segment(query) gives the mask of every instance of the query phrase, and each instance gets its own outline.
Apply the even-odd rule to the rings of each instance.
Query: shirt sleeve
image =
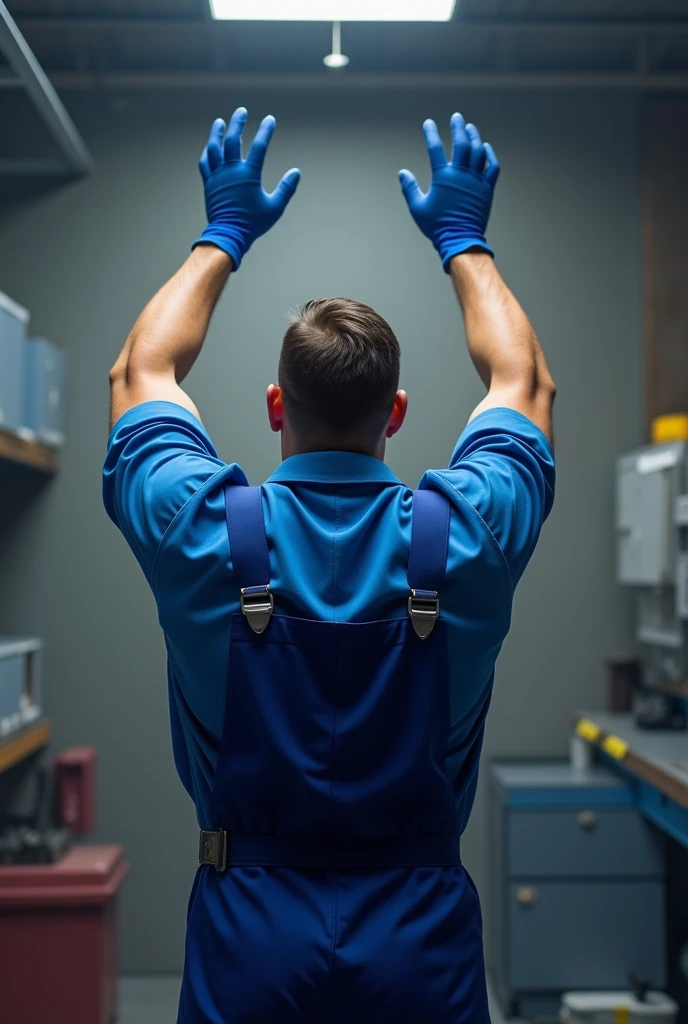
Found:
[[[225,467],[199,420],[185,408],[170,402],[156,401],[141,404],[131,409],[120,418],[110,434],[103,474],[103,499],[107,513],[122,533],[150,583],[151,571],[160,543],[167,529],[179,511],[200,487]]]
[[[550,443],[541,430],[528,418],[512,409],[498,408],[485,411],[471,421],[457,442],[448,470],[431,471],[431,476],[439,476],[464,501],[469,505],[480,518],[500,550],[510,574],[512,587],[516,585],[534,551],[543,524],[553,505],[555,486],[554,454]]]

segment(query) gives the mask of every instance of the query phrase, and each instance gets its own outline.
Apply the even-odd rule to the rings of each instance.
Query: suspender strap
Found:
[[[412,536],[408,570],[408,580],[411,591],[409,602],[409,614],[416,632],[423,640],[430,635],[439,615],[439,593],[445,577],[450,525],[451,508],[448,499],[438,491],[424,489],[413,491]]]
[[[235,579],[241,590],[241,608],[252,630],[261,634],[267,626],[274,607],[274,600],[270,592],[270,566],[260,487],[247,487],[239,485],[227,485],[225,489],[225,507],[230,549]]]
[[[412,590],[438,592],[441,588],[445,575],[448,547],[450,520],[450,504],[447,498],[438,491],[427,489],[413,491],[413,506],[412,537],[408,570],[409,585]]]
[[[459,836],[416,836],[379,839],[373,838],[329,835],[317,836],[236,836],[220,831],[200,831],[199,862],[221,871],[231,867],[248,866],[347,869],[448,866],[461,864]]]

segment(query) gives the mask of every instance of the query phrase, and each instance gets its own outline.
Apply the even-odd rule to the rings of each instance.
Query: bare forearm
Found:
[[[111,419],[113,423],[127,408],[149,399],[149,394],[175,401],[196,412],[194,406],[179,386],[189,372],[202,348],[213,312],[230,275],[233,260],[216,246],[203,245],[197,247],[174,277],[157,293],[137,320],[111,373]]]
[[[488,391],[487,399],[479,405],[476,413],[499,404],[512,406],[530,417],[551,437],[551,409],[554,396],[554,386],[540,345],[532,325],[515,297],[504,282],[491,257],[482,253],[463,253],[453,258],[451,265],[451,276],[464,315],[468,348],[475,366]]]

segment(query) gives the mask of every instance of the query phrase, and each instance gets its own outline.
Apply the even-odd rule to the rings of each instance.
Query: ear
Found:
[[[266,396],[268,417],[271,428],[273,432],[280,432],[284,424],[284,411],[281,388],[273,384],[268,387]]]
[[[385,435],[388,439],[396,434],[400,429],[405,419],[408,407],[408,397],[406,391],[398,391],[395,397],[393,409],[386,431]]]

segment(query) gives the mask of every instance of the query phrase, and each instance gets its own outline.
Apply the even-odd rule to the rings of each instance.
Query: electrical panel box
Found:
[[[43,642],[38,638],[26,638],[0,637],[0,741],[39,718],[42,712],[41,695]]]
[[[687,447],[685,442],[674,442],[667,444],[655,445],[624,456],[617,461],[616,514],[616,527],[618,547],[618,578],[621,583],[642,586],[675,586],[677,549],[675,514],[677,498],[683,493]]]
[[[64,440],[64,385],[65,377],[63,352],[51,342],[43,338],[29,339],[25,347],[24,400],[23,425],[42,443],[55,447],[61,446]]]
[[[0,291],[0,428],[15,433],[22,427],[23,409],[24,350],[29,313]]]

